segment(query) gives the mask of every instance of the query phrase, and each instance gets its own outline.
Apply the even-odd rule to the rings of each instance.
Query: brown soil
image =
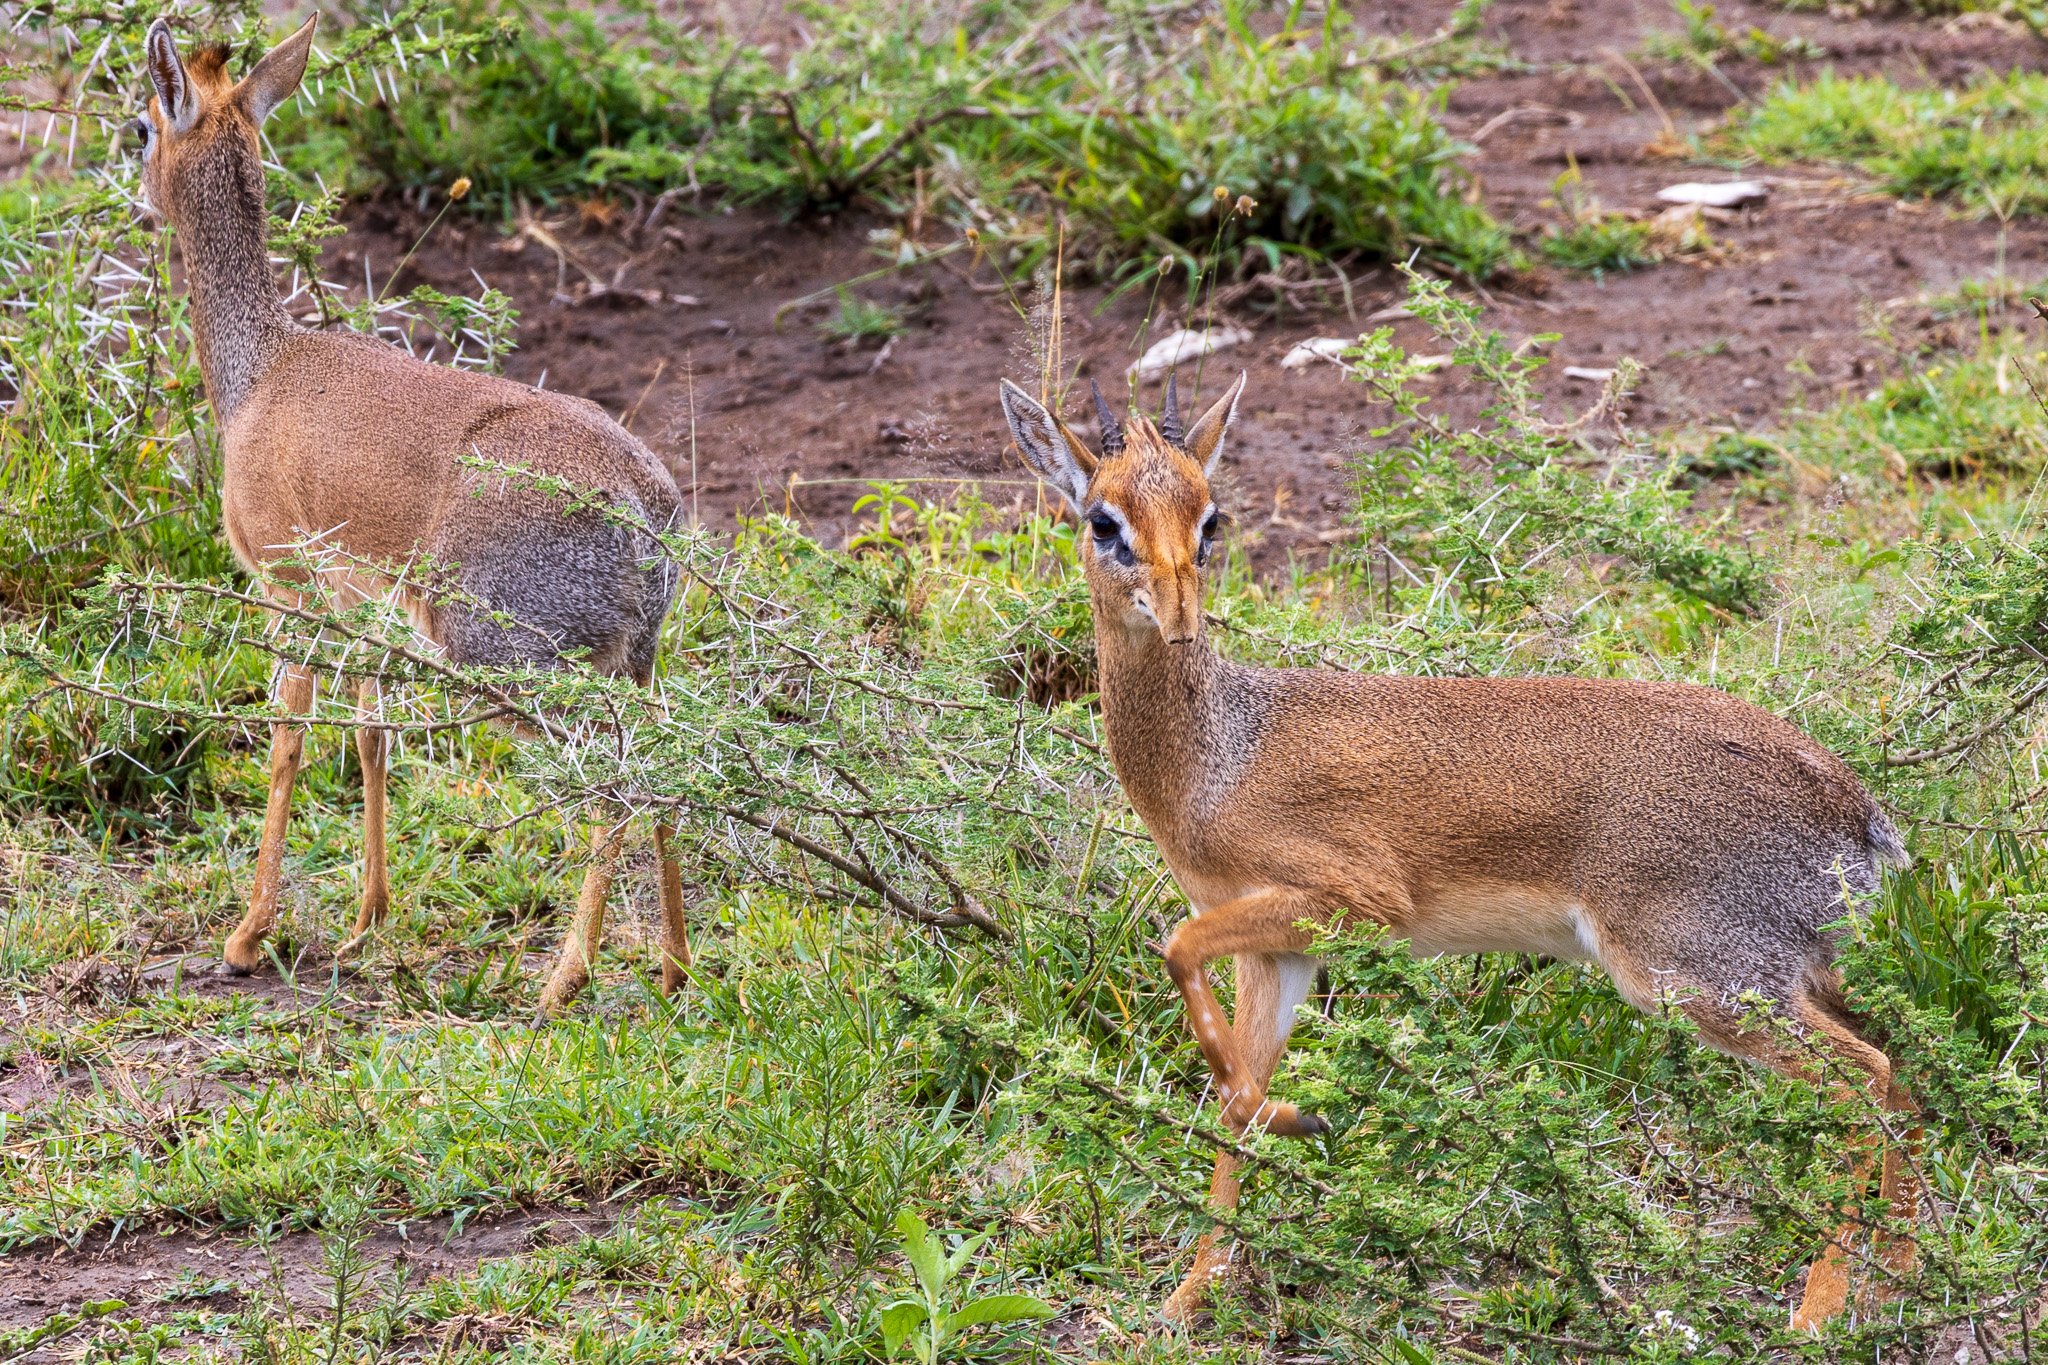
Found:
[[[642,209],[596,207],[547,220],[554,246],[475,222],[440,225],[395,282],[472,290],[478,277],[510,294],[522,313],[511,376],[586,395],[623,417],[669,461],[709,522],[757,509],[793,511],[836,538],[869,479],[921,480],[914,493],[936,499],[968,479],[999,505],[1038,497],[1000,429],[995,380],[1031,373],[1027,328],[991,267],[968,268],[964,255],[862,287],[863,296],[907,309],[915,320],[890,348],[849,350],[818,335],[835,285],[878,267],[865,220],[784,222],[761,210],[670,214],[647,230]],[[1873,313],[1889,309],[1902,336],[1944,341],[1917,299],[2004,271],[2029,282],[2048,272],[2048,225],[1961,220],[1939,205],[1894,203],[1829,170],[1776,170],[1770,203],[1711,226],[1719,251],[1599,279],[1549,269],[1486,290],[1486,323],[1513,338],[1558,332],[1544,390],[1555,408],[1573,412],[1591,400],[1595,386],[1563,377],[1565,365],[1602,369],[1629,355],[1648,367],[1630,418],[1642,427],[1768,426],[1784,411],[1864,389],[1891,353],[1869,333]],[[1479,148],[1471,163],[1490,209],[1525,234],[1559,222],[1552,184],[1575,164],[1589,193],[1610,209],[1655,210],[1658,188],[1732,173],[1652,152],[1667,122],[1681,135],[1713,129],[1736,104],[1803,70],[1728,58],[1714,68],[1635,61],[1646,34],[1679,26],[1669,11],[1624,0],[1502,0],[1488,12],[1488,36],[1531,69],[1463,79],[1450,94],[1447,119]],[[1346,458],[1384,416],[1330,365],[1286,373],[1277,362],[1299,339],[1357,333],[1375,311],[1401,301],[1399,279],[1384,266],[1353,275],[1353,307],[1261,309],[1253,297],[1231,310],[1255,340],[1211,361],[1204,388],[1242,365],[1253,377],[1233,447],[1239,535],[1262,564],[1337,540],[1348,505]],[[1977,71],[2041,64],[2048,47],[1999,20],[1836,19],[1735,0],[1717,7],[1722,23],[1820,42],[1838,71],[1882,71],[1901,81],[1961,81]],[[1146,302],[1135,293],[1104,307],[1100,286],[1070,290],[1067,350],[1090,376],[1114,380],[1133,357]],[[383,205],[363,210],[330,255],[330,279],[384,278],[420,235],[421,219]],[[1390,4],[1374,21],[1394,32],[1429,32],[1439,5]],[[1432,380],[1440,407],[1456,417],[1476,407],[1460,373]],[[1442,349],[1410,321],[1396,335],[1417,353]],[[793,301],[823,291],[825,300],[777,316]]]
[[[87,1305],[101,1305],[100,1317],[155,1324],[194,1307],[226,1312],[243,1303],[260,1303],[272,1316],[332,1317],[336,1295],[327,1236],[299,1231],[264,1242],[182,1231],[96,1230],[77,1248],[57,1247],[0,1258],[0,1333],[38,1326],[61,1314],[78,1317]],[[437,1278],[465,1275],[484,1263],[586,1235],[606,1235],[616,1223],[614,1211],[544,1209],[470,1220],[457,1232],[447,1217],[367,1228],[356,1247],[361,1261],[355,1305],[367,1302],[363,1289],[385,1283],[401,1269],[415,1287]],[[32,1365],[76,1358],[80,1341],[96,1329],[89,1318],[74,1330],[14,1359]]]

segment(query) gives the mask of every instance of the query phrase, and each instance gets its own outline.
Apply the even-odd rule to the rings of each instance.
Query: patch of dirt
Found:
[[[85,1304],[125,1303],[112,1317],[156,1322],[193,1307],[224,1311],[251,1299],[306,1314],[332,1313],[335,1293],[325,1236],[301,1231],[263,1243],[184,1230],[140,1231],[118,1229],[91,1233],[79,1248],[44,1249],[0,1257],[0,1332],[36,1327],[61,1314],[77,1314]],[[357,1247],[369,1279],[381,1279],[403,1267],[414,1284],[467,1274],[482,1264],[589,1235],[609,1234],[624,1213],[599,1205],[582,1211],[550,1208],[469,1219],[458,1232],[448,1217],[379,1225],[366,1229]],[[17,1361],[53,1362],[76,1356],[76,1333],[47,1342]]]
[[[649,227],[643,209],[598,206],[551,221],[550,242],[470,221],[443,222],[392,285],[472,289],[478,277],[511,295],[523,316],[509,375],[590,397],[621,417],[670,462],[707,522],[761,509],[796,512],[828,537],[844,537],[869,479],[918,480],[914,493],[933,499],[970,480],[998,505],[1029,506],[1041,495],[1007,444],[994,394],[998,377],[1030,374],[1028,328],[990,268],[969,269],[964,253],[857,289],[908,314],[909,328],[886,348],[848,349],[819,335],[836,285],[881,266],[863,219],[786,222],[759,210],[667,215]],[[2048,274],[2048,226],[2032,218],[2011,225],[1955,218],[1942,206],[1890,202],[1830,170],[1763,173],[1774,189],[1768,203],[1712,225],[1714,255],[1597,279],[1544,268],[1531,280],[1486,291],[1486,324],[1515,337],[1558,332],[1543,387],[1554,408],[1574,412],[1593,400],[1595,385],[1565,379],[1565,365],[1602,369],[1629,355],[1648,366],[1630,416],[1639,427],[1769,426],[1780,412],[1865,390],[1889,353],[1868,331],[1880,309],[1945,339],[1913,300],[1998,271],[2029,280]],[[1664,185],[1733,174],[1652,151],[1668,125],[1682,135],[1713,129],[1742,101],[1822,63],[1776,67],[1732,57],[1713,67],[1636,61],[1645,33],[1679,27],[1675,14],[1623,0],[1501,0],[1487,12],[1488,34],[1531,69],[1458,81],[1448,100],[1450,126],[1478,144],[1470,163],[1490,209],[1525,234],[1560,221],[1545,201],[1568,166],[1606,208],[1650,210]],[[1210,361],[1200,387],[1210,393],[1241,365],[1252,374],[1229,461],[1240,540],[1263,567],[1339,540],[1349,503],[1347,458],[1385,416],[1330,364],[1283,372],[1279,360],[1306,336],[1356,334],[1374,311],[1400,301],[1399,279],[1382,267],[1353,278],[1353,310],[1232,311],[1254,339]],[[2043,62],[2042,41],[2001,23],[1832,17],[1731,0],[1716,11],[1731,32],[1755,26],[1820,43],[1831,66],[1920,82]],[[1085,287],[1069,291],[1068,357],[1111,390],[1135,352],[1145,300]],[[329,278],[385,278],[418,239],[425,220],[385,204],[358,211],[349,234],[330,247]],[[1393,32],[1427,33],[1441,20],[1440,6],[1390,4],[1371,21]],[[1454,372],[1432,381],[1441,411],[1467,417],[1479,402]],[[1418,323],[1400,323],[1397,339],[1419,353],[1438,349]]]

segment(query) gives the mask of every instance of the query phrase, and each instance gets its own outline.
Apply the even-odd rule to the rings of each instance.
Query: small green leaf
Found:
[[[983,1233],[965,1238],[946,1263],[945,1274],[948,1281],[959,1273],[973,1253],[988,1239],[989,1234]]]
[[[886,1307],[881,1313],[881,1324],[886,1354],[893,1355],[899,1350],[912,1331],[927,1319],[928,1314],[924,1304],[911,1300],[903,1300]]]
[[[1046,1319],[1056,1316],[1057,1310],[1036,1297],[1019,1294],[1000,1294],[982,1297],[951,1315],[946,1322],[946,1332],[949,1337],[971,1326]]]
[[[904,1240],[904,1252],[920,1284],[930,1298],[936,1300],[947,1278],[943,1251],[925,1223],[914,1213],[907,1210],[897,1216],[896,1225]]]

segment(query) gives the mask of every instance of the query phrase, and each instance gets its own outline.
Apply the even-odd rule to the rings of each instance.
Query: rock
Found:
[[[1356,343],[1354,338],[1336,337],[1312,337],[1294,345],[1280,363],[1284,370],[1295,370],[1305,368],[1320,360],[1341,363],[1341,353]]]
[[[1142,380],[1157,378],[1185,362],[1249,341],[1252,337],[1248,330],[1228,325],[1220,325],[1208,328],[1179,330],[1154,343],[1129,370],[1130,376]]]
[[[1661,202],[1727,209],[1764,201],[1768,196],[1768,187],[1757,181],[1746,180],[1720,183],[1688,182],[1671,186],[1659,191],[1657,197]]]
[[[1615,370],[1611,368],[1596,368],[1576,366],[1566,366],[1563,371],[1565,378],[1603,384],[1613,377]]]

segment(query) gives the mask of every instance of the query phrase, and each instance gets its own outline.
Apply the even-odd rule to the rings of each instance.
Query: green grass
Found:
[[[837,291],[837,310],[818,324],[818,331],[825,339],[851,346],[881,343],[901,334],[907,323],[900,309],[862,299],[846,288]]]
[[[1545,259],[1564,268],[1598,276],[1611,272],[1619,273],[1654,264],[1660,257],[1653,245],[1652,225],[1619,215],[1604,215],[1547,233],[1539,240],[1539,250]]]
[[[1884,191],[1906,197],[1947,199],[1976,214],[2006,217],[2040,212],[2048,203],[2043,174],[2048,168],[2048,134],[2042,133],[2048,110],[2048,78],[2028,72],[1980,76],[1961,88],[1934,86],[1903,88],[1882,77],[1824,74],[1804,86],[1784,86],[1734,119],[1724,137],[1728,149],[1769,162],[1810,161],[1846,165],[1872,178]]]

